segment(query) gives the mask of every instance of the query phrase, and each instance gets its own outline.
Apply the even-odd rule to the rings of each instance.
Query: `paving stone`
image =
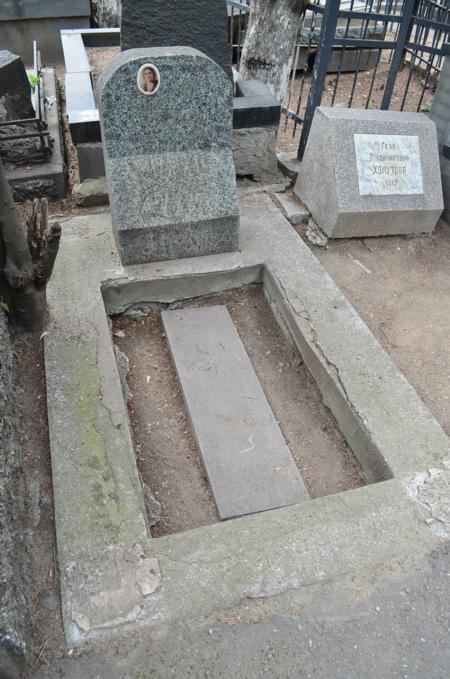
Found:
[[[232,148],[232,85],[218,65],[197,50],[185,47],[129,49],[111,61],[101,75],[98,88],[106,173],[116,238],[123,264],[132,264],[233,251],[239,247],[239,211]],[[142,92],[137,83],[139,69],[147,63],[159,70],[158,87],[154,93]]]
[[[192,308],[163,312],[162,317],[170,348],[199,447],[211,485],[220,517],[225,519],[302,502],[308,499],[308,494],[247,354],[225,306],[203,308]]]
[[[391,111],[368,110],[319,107],[316,111],[294,191],[310,210],[319,227],[330,237],[341,238],[423,233],[432,232],[443,210],[443,202],[436,129],[434,123],[422,114]]]

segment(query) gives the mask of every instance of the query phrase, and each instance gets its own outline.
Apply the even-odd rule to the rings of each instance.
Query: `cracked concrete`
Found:
[[[64,623],[69,644],[120,634],[128,625],[161,626],[238,605],[243,597],[271,597],[284,591],[307,587],[395,558],[427,552],[441,538],[435,528],[447,511],[434,494],[444,493],[449,481],[445,466],[450,450],[446,434],[334,283],[267,195],[249,195],[241,201],[241,252],[120,268],[114,245],[108,212],[67,220],[56,266],[48,291],[50,317],[45,347],[56,527]],[[162,305],[228,289],[260,281],[281,328],[293,340],[354,453],[363,466],[367,479],[379,483],[305,503],[157,539],[149,539],[144,504],[107,316],[137,306]],[[121,560],[106,560],[112,572],[105,574],[105,550],[129,550],[135,545],[146,545],[148,558],[158,561],[161,585],[146,596],[141,615],[132,604],[143,596],[138,587],[128,600],[121,580]],[[85,583],[90,583],[91,572],[97,573],[97,591],[91,599],[89,615],[85,617]],[[147,574],[156,569],[156,562],[147,563]],[[432,523],[427,503],[433,505]]]
[[[450,495],[448,491],[450,484],[450,456],[442,461],[442,468],[432,468],[424,472],[420,472],[405,480],[405,486],[409,497],[425,509],[425,516],[424,521],[431,528],[438,538],[445,539],[450,539]]]

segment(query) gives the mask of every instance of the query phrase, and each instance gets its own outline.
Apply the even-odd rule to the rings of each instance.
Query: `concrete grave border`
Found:
[[[55,517],[64,625],[69,645],[120,635],[132,629],[195,618],[239,604],[244,597],[263,597],[326,580],[364,567],[428,549],[450,533],[450,510],[444,499],[450,482],[450,445],[446,434],[317,260],[267,195],[255,194],[241,200],[241,252],[121,268],[115,248],[109,213],[70,218],[64,225],[60,251],[48,290],[49,320],[45,342],[48,410],[54,490]],[[300,504],[156,539],[149,537],[141,488],[107,315],[119,313],[135,305],[163,306],[182,300],[223,291],[260,281],[282,329],[294,341],[369,480],[379,483]]]

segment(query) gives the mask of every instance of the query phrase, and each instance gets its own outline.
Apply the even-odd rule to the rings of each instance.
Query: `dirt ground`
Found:
[[[26,554],[26,566],[24,570],[28,575],[28,594],[31,606],[33,646],[33,655],[31,666],[36,667],[61,653],[64,648],[64,638],[60,606],[59,577],[56,556],[52,479],[47,414],[43,342],[39,332],[13,336],[13,345],[17,359],[18,385],[21,392],[20,427],[23,433],[21,456],[21,464],[31,511],[27,517]]]
[[[328,249],[310,246],[345,295],[435,416],[446,432],[450,434],[450,227],[442,220],[433,234],[428,236],[388,237],[328,241]]]
[[[208,524],[218,520],[213,498],[203,469],[158,313],[145,318],[114,317],[114,340],[131,361],[128,383],[134,398],[128,403],[141,476],[162,506],[162,520],[152,529],[155,537]],[[261,286],[256,285],[190,302],[188,306],[226,305],[238,331],[311,497],[323,496],[363,485],[359,467],[329,410],[324,406],[318,389],[304,366],[298,353],[282,334],[265,299]]]

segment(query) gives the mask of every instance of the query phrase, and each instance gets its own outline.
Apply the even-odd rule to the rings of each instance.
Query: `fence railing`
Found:
[[[33,66],[32,73],[35,77],[35,83],[33,97],[33,104],[35,111],[35,116],[29,118],[13,120],[9,120],[0,122],[0,127],[6,128],[11,126],[18,127],[36,125],[36,132],[25,131],[19,133],[0,135],[0,152],[1,154],[1,142],[18,140],[30,138],[39,137],[41,149],[41,154],[39,158],[27,159],[28,162],[39,161],[47,162],[50,158],[52,152],[49,133],[47,129],[47,124],[45,118],[44,97],[41,82],[41,68],[40,55],[36,41],[33,41]]]
[[[315,108],[322,103],[332,106],[391,109],[414,111],[429,110],[433,93],[441,68],[446,45],[450,40],[450,0],[316,0],[308,4],[292,59],[290,80],[282,105],[283,118],[280,125],[279,142],[284,149],[297,147],[300,158],[306,144]],[[250,2],[228,1],[230,22],[230,40],[233,50],[233,62],[238,68],[245,36]]]

